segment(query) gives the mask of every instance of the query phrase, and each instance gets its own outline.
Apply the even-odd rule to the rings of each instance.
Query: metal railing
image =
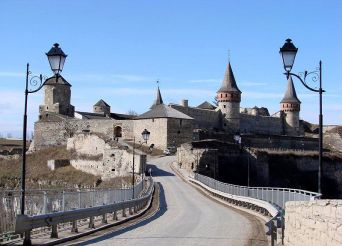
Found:
[[[132,187],[128,188],[106,189],[59,190],[55,189],[37,190],[27,190],[25,194],[25,214],[30,216],[39,215],[72,210],[111,204],[118,202],[132,199],[133,193]],[[20,191],[16,190],[8,190],[4,191],[0,191],[0,241],[1,238],[14,232],[15,222],[16,215],[20,213]],[[134,186],[134,198],[137,198],[142,192],[144,188],[143,182],[141,181]]]
[[[270,187],[254,187],[240,186],[221,182],[206,176],[196,173],[189,180],[195,183],[198,183],[214,195],[222,199],[239,206],[258,211],[263,214],[272,216],[265,224],[268,228],[267,235],[271,236],[271,245],[274,246],[278,236],[278,228],[280,231],[282,245],[284,242],[284,223],[285,203],[289,201],[308,201],[321,198],[321,194],[304,190],[297,189]]]
[[[69,211],[62,211],[58,212],[32,216],[24,215],[18,215],[16,219],[15,234],[25,233],[25,237],[24,242],[30,240],[31,231],[34,229],[44,227],[51,227],[51,238],[58,238],[58,225],[65,223],[72,222],[71,232],[78,232],[77,226],[79,220],[88,219],[89,223],[89,228],[95,228],[95,217],[100,216],[102,217],[102,223],[107,225],[107,214],[113,214],[113,220],[117,220],[117,212],[122,211],[122,216],[126,218],[126,211],[128,210],[130,214],[135,213],[144,208],[151,201],[154,189],[154,183],[151,176],[149,180],[149,185],[147,189],[143,191],[142,195],[132,199],[132,197],[128,200],[118,202],[112,201],[112,203],[104,205],[100,205],[93,207],[76,209]]]
[[[304,190],[298,189],[285,188],[269,187],[254,187],[240,186],[221,182],[209,177],[196,173],[194,175],[194,179],[197,180],[211,188],[228,194],[239,196],[243,196],[257,199],[265,201],[270,203],[278,208],[284,210],[286,201],[308,201],[320,198],[321,194]]]

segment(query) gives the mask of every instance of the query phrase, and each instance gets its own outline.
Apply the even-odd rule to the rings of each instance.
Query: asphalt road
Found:
[[[113,232],[111,232],[96,238],[76,244],[79,245],[137,245],[141,246],[186,245],[232,245],[236,246],[241,245],[267,245],[264,235],[264,229],[259,220],[249,215],[230,208],[218,203],[204,195],[195,188],[174,174],[169,165],[169,164],[175,157],[171,156],[157,159],[151,161],[152,173],[156,182],[160,182],[161,186],[160,193],[160,210],[152,217],[146,221],[130,227]]]

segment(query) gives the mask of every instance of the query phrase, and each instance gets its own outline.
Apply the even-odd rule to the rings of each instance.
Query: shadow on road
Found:
[[[89,240],[80,243],[70,244],[75,246],[88,245],[98,243],[102,241],[107,240],[124,233],[145,225],[157,219],[164,214],[167,210],[167,204],[166,202],[165,193],[162,185],[158,182],[159,190],[159,210],[151,217],[136,224],[118,230],[113,232],[110,232],[102,236]]]
[[[152,171],[152,175],[153,177],[168,176],[175,176],[174,174],[158,168],[156,165],[151,164],[147,164],[147,166],[146,170],[149,170],[150,167]]]

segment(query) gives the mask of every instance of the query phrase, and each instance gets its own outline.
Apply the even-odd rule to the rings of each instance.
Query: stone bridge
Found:
[[[286,218],[292,220],[285,223],[289,223],[289,231],[293,233],[294,228],[301,229],[306,236],[306,240],[310,240],[310,233],[315,233],[315,227],[311,226],[309,231],[305,231],[304,220],[311,216],[309,210],[300,218],[291,214],[299,213],[300,208],[307,203],[313,204],[318,194],[303,191],[287,189],[282,191],[266,187],[260,188],[244,187],[224,184],[203,176],[192,177],[177,165],[175,156],[154,159],[149,161],[155,186],[155,195],[149,204],[135,203],[138,198],[131,200],[130,205],[121,208],[119,214],[118,209],[110,210],[114,205],[102,206],[91,208],[84,213],[88,213],[98,208],[98,214],[91,214],[90,221],[81,223],[76,218],[72,224],[64,223],[64,229],[60,226],[52,226],[52,230],[55,234],[42,233],[30,236],[33,244],[56,243],[68,245],[87,245],[91,244],[104,245],[199,245],[275,245],[276,243],[288,245],[302,245],[299,240],[304,238],[298,232],[293,240],[288,234],[283,241],[284,229],[282,221],[276,220],[284,216],[277,211],[284,211],[285,201],[301,201],[298,211],[292,203]],[[337,220],[341,215],[342,203],[327,203],[333,205],[334,209],[328,210],[335,215],[331,216],[328,211],[324,216],[330,216],[329,225],[326,229],[335,228],[331,234],[324,230],[324,217],[322,216],[320,221],[320,232],[329,244],[325,243],[318,245],[340,245],[341,226]],[[67,222],[67,215],[60,214],[60,223]],[[12,244],[20,244],[24,242],[19,239]],[[45,221],[49,218],[53,221],[54,217],[45,217]],[[317,245],[313,242],[306,245]],[[109,219],[108,214],[114,214]],[[304,202],[304,200],[311,200],[311,202]],[[32,225],[34,220],[29,220]],[[266,231],[271,237],[266,236]],[[25,219],[21,221],[25,225]],[[69,216],[74,212],[70,211]],[[96,216],[101,218],[96,220]]]

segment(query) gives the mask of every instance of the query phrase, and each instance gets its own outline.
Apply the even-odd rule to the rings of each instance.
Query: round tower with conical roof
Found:
[[[232,132],[236,132],[240,130],[240,112],[241,92],[238,87],[236,83],[230,62],[229,62],[227,66],[222,84],[220,88],[217,92],[217,96],[218,106],[222,113],[225,119],[223,123],[223,128],[227,130],[231,130]]]
[[[284,112],[286,125],[285,124],[286,134],[289,135],[299,135],[300,133],[299,118],[300,106],[301,102],[298,98],[296,94],[296,92],[291,75],[288,79],[287,89],[283,99],[282,99],[280,103],[281,111]]]

